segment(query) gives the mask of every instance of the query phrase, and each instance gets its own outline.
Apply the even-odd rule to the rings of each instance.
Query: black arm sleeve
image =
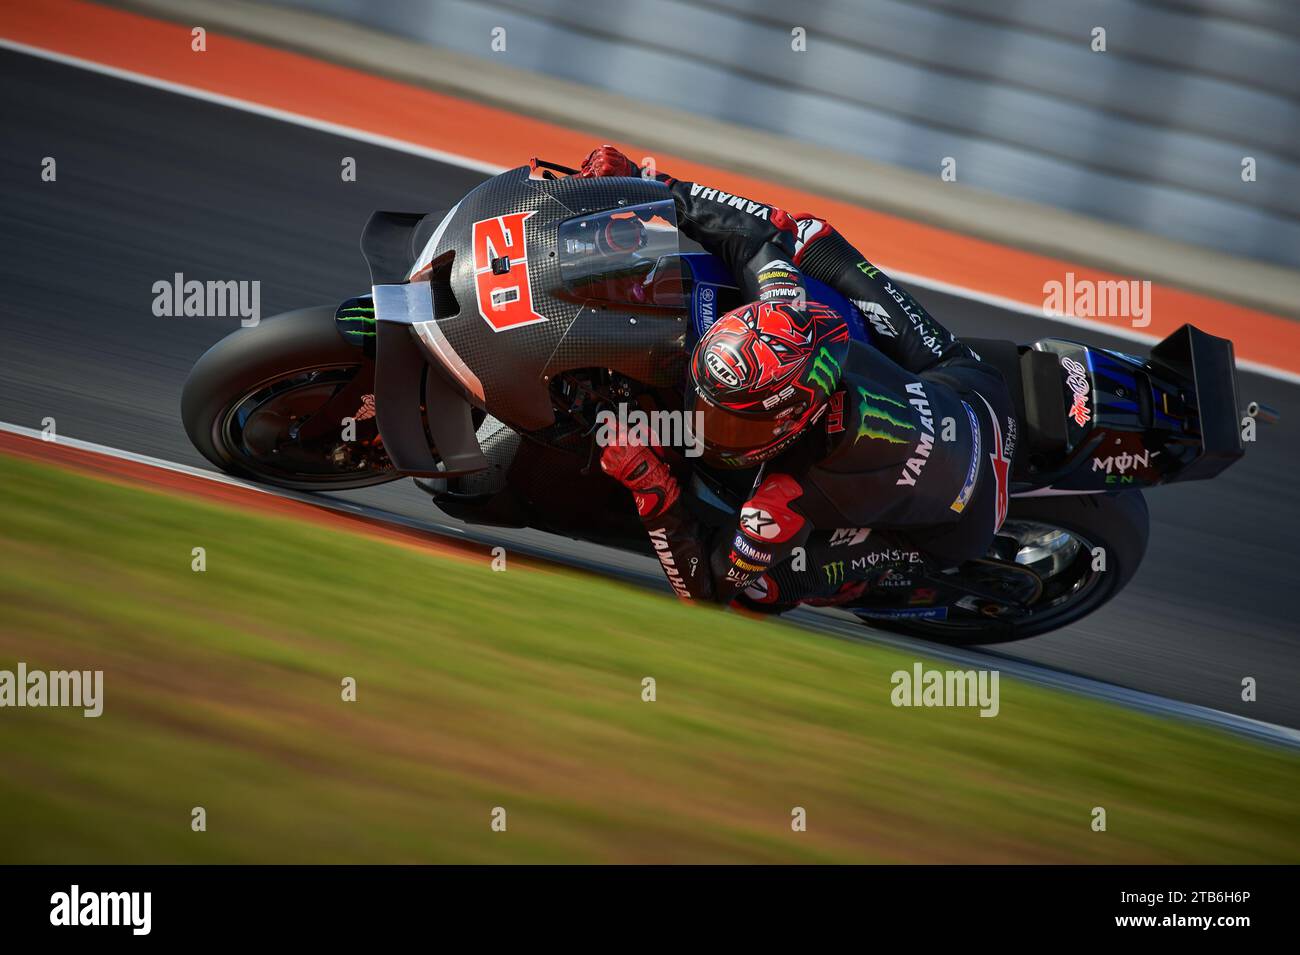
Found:
[[[841,235],[824,223],[820,232],[799,250],[797,261],[804,274],[827,284],[854,302],[862,312],[871,330],[872,345],[906,370],[916,374],[956,358],[978,360],[978,356],[928,313],[908,291],[871,263]]]
[[[875,266],[830,225],[819,220],[801,219],[797,222],[783,210],[714,188],[661,176],[673,195],[683,233],[720,258],[743,283],[745,293],[755,298],[754,272],[777,255],[796,265],[802,273],[830,285],[858,305],[871,328],[873,345],[902,367],[915,374],[957,357],[978,360],[978,356],[920,305],[911,293]],[[800,234],[811,235],[805,244]]]
[[[781,209],[696,183],[674,180],[664,177],[673,195],[682,232],[721,259],[735,275],[740,276],[765,246],[772,246],[781,257],[794,261],[796,236],[794,220]]]
[[[655,554],[672,589],[681,599],[695,601],[710,601],[718,597],[711,575],[711,566],[703,538],[703,529],[685,505],[679,499],[656,516],[642,516],[642,521]]]

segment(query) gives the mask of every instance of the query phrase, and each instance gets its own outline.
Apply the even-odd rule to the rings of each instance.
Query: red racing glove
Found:
[[[633,493],[639,516],[643,519],[659,516],[674,504],[680,495],[680,486],[665,462],[658,456],[653,448],[628,442],[624,435],[620,435],[618,443],[605,446],[601,456],[601,467],[604,472],[619,481]]]
[[[621,177],[639,177],[642,173],[635,163],[615,147],[607,144],[595,149],[583,160],[578,177],[587,178],[616,176]]]

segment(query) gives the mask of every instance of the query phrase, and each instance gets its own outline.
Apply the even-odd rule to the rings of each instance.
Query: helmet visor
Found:
[[[688,411],[696,413],[691,419],[697,430],[696,436],[707,448],[716,452],[732,452],[737,456],[763,449],[780,440],[798,428],[806,418],[807,406],[798,406],[784,411],[780,418],[760,417],[735,413],[701,398],[693,390],[687,399]]]

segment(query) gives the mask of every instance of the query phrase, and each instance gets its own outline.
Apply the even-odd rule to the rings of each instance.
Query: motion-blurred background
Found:
[[[276,4],[334,15],[406,38],[578,82],[641,101],[769,131],[938,177],[946,156],[956,160],[956,182],[1005,196],[1047,204],[1227,253],[1294,267],[1300,260],[1300,4],[1288,0],[706,0],[273,0]]]

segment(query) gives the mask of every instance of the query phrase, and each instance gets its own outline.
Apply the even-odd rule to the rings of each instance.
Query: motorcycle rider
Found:
[[[825,220],[811,215],[792,216],[779,208],[659,173],[674,198],[681,231],[727,263],[749,303],[722,316],[701,338],[691,355],[685,411],[702,413],[705,460],[718,467],[763,468],[735,529],[710,542],[681,498],[681,486],[657,448],[626,441],[604,447],[600,466],[629,489],[669,581],[678,596],[780,610],[801,603],[841,603],[856,599],[868,585],[905,586],[931,561],[952,564],[984,555],[1006,515],[1009,474],[1017,438],[1012,400],[1001,375],[930,316],[908,292],[873,265]],[[872,346],[850,340],[843,319],[829,307],[806,301],[803,273],[826,283],[856,304],[871,326]],[[613,146],[600,146],[583,161],[581,176],[641,176],[643,171]]]

